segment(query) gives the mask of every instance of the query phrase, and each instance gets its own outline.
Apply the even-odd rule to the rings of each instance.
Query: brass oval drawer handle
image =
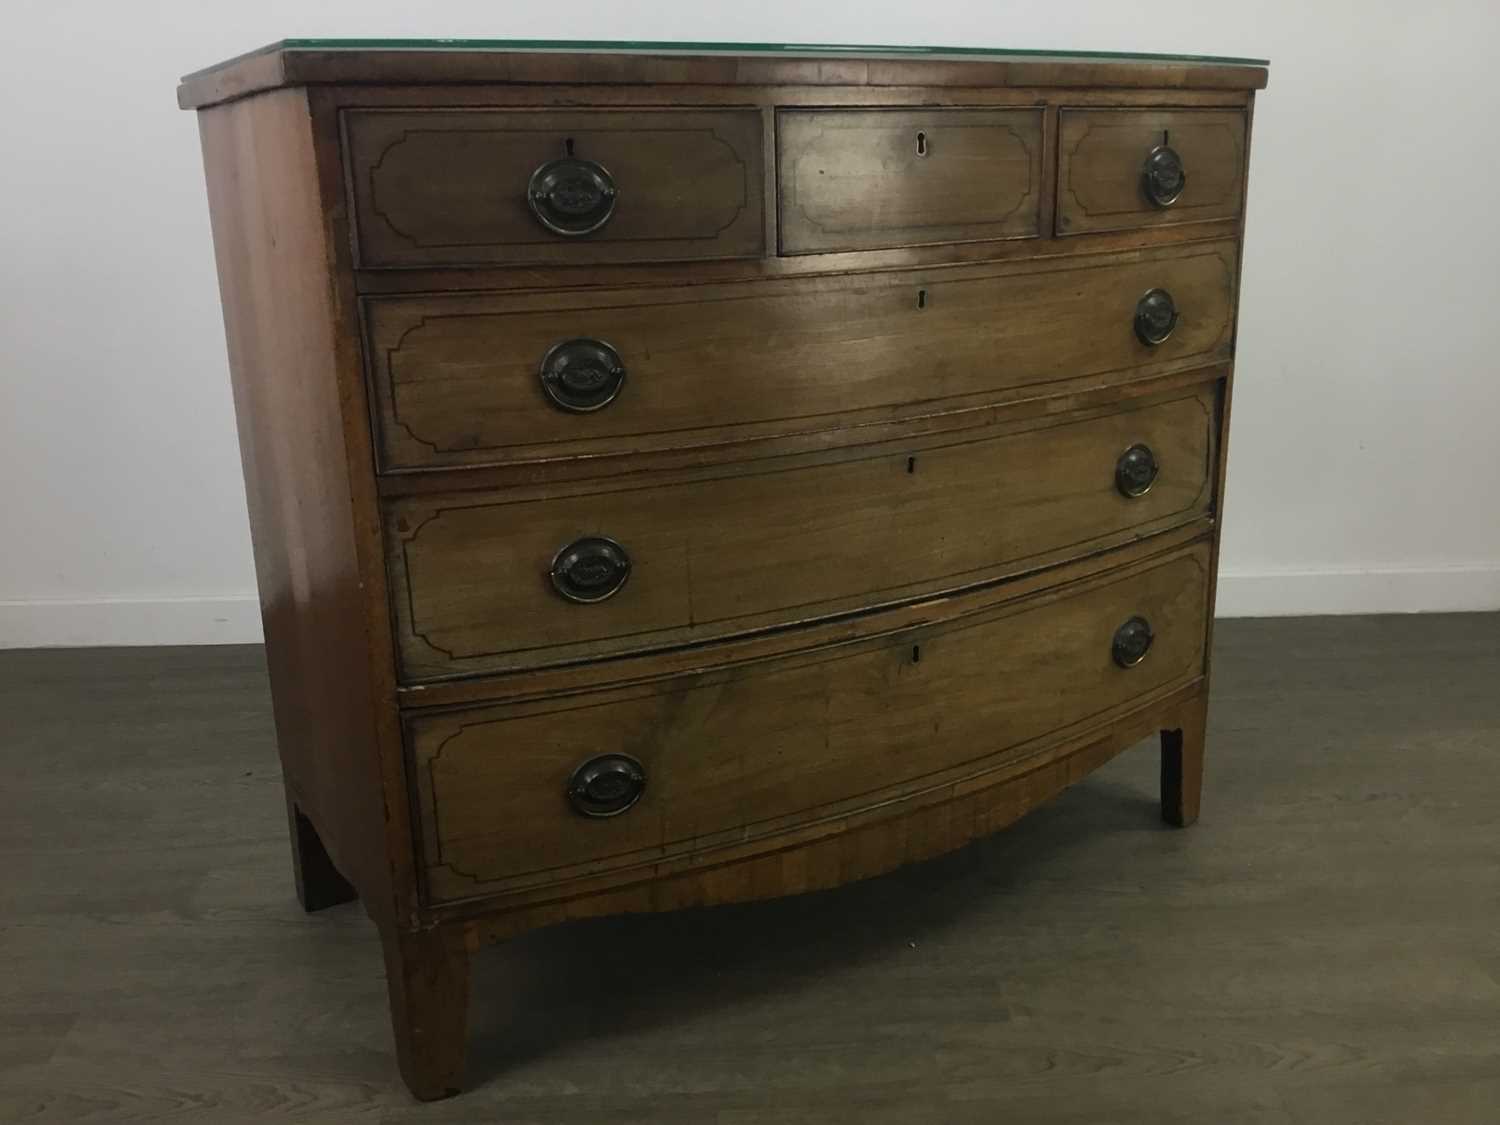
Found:
[[[544,394],[554,406],[569,412],[584,413],[600,409],[614,400],[622,388],[627,373],[620,356],[612,346],[600,340],[589,338],[576,338],[557,343],[548,349],[540,363],[539,376]]]
[[[646,777],[643,765],[636,759],[626,754],[603,754],[585,761],[572,772],[567,787],[567,798],[578,814],[594,818],[611,817],[624,812],[636,804],[644,793]]]
[[[1116,463],[1115,483],[1119,492],[1126,497],[1135,498],[1145,495],[1151,488],[1159,472],[1159,465],[1150,447],[1143,443],[1136,443],[1127,448]]]
[[[1176,202],[1185,189],[1186,175],[1180,155],[1168,145],[1162,144],[1154,147],[1148,155],[1143,166],[1142,181],[1145,194],[1154,207],[1165,209]]]
[[[570,156],[549,161],[538,167],[530,178],[527,189],[527,200],[533,214],[546,230],[564,236],[579,236],[589,234],[603,227],[613,215],[619,192],[609,172],[597,162]]]
[[[1134,318],[1134,329],[1141,342],[1149,346],[1156,346],[1166,341],[1172,334],[1179,320],[1179,314],[1171,294],[1163,288],[1152,288],[1139,299]]]
[[[1122,668],[1131,668],[1141,663],[1146,656],[1154,640],[1153,628],[1145,618],[1138,616],[1133,616],[1119,627],[1114,635],[1110,652],[1115,663]]]
[[[611,539],[603,537],[585,537],[568,544],[556,554],[550,568],[550,576],[554,589],[566,600],[582,604],[601,602],[615,594],[625,585],[631,570],[631,560],[623,546]]]

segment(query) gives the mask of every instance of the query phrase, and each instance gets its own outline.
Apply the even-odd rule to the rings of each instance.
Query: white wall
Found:
[[[1500,180],[1496,87],[1488,76],[1500,27],[1500,6],[1486,0],[1420,4],[1343,0],[1004,2],[977,0],[629,4],[576,0],[565,5],[365,0],[128,3],[9,0],[3,17],[11,48],[0,76],[0,412],[0,645],[238,641],[258,637],[254,584],[195,123],[173,105],[176,77],[281,36],[505,36],[924,43],[1269,55],[1273,79],[1257,110],[1221,606],[1228,614],[1500,608],[1500,371],[1500,277],[1496,193]]]

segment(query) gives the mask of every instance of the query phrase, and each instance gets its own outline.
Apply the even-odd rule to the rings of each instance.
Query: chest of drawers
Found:
[[[179,103],[198,110],[299,896],[309,911],[358,897],[382,935],[399,1067],[419,1098],[453,1093],[460,1083],[471,952],[521,930],[601,913],[665,910],[824,889],[946,851],[1003,826],[1150,733],[1161,732],[1163,815],[1187,825],[1197,813],[1252,100],[1267,71],[1255,61],[778,49],[565,50],[548,44],[350,45],[289,41],[183,79]]]

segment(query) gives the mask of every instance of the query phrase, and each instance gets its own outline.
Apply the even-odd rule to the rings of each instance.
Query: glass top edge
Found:
[[[795,57],[870,56],[924,58],[951,56],[981,59],[1057,59],[1104,62],[1157,62],[1258,67],[1269,67],[1269,60],[1245,57],[1139,52],[1097,52],[1093,51],[920,45],[837,44],[665,41],[607,41],[518,39],[412,38],[286,38],[207,69],[213,70],[248,57],[283,51],[460,51],[608,53],[671,53],[689,55],[739,55],[750,54]]]

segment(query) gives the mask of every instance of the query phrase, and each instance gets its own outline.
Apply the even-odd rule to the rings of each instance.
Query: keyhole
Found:
[[[913,645],[911,656],[912,663],[915,664],[920,662],[920,645]]]
[[[1169,130],[1163,129],[1163,146],[1168,146],[1170,142],[1170,135]]]
[[[913,455],[907,459],[907,470],[908,474],[914,474],[915,471],[916,459]]]
[[[917,306],[919,310],[927,308],[928,291],[924,288],[919,288],[917,295]]]
[[[924,130],[917,133],[917,145],[916,149],[918,157],[924,157],[928,155],[929,151],[927,141],[927,135]]]
[[[572,157],[574,154],[574,138],[568,137],[564,140],[565,153],[568,157]]]

